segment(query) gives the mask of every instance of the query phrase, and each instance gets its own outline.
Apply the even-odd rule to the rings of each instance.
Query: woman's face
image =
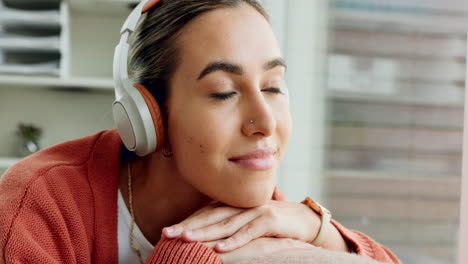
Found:
[[[180,63],[170,81],[171,92],[168,101],[168,137],[177,168],[186,181],[203,194],[213,199],[233,206],[244,207],[258,206],[270,199],[275,185],[275,173],[288,141],[291,128],[291,120],[283,82],[285,70],[278,44],[270,26],[264,17],[249,5],[243,4],[236,8],[219,9],[200,16],[186,26],[178,40],[181,48]]]

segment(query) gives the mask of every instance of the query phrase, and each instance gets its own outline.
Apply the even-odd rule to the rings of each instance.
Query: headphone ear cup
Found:
[[[140,84],[135,84],[134,86],[139,92],[142,96],[148,107],[152,118],[157,138],[157,142],[156,151],[160,151],[164,145],[165,137],[165,132],[163,119],[160,107],[153,95],[149,91],[144,85]]]

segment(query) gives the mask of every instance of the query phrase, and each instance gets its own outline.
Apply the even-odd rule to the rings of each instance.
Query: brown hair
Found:
[[[168,83],[170,78],[177,67],[179,62],[179,48],[177,44],[178,36],[183,28],[191,21],[195,18],[207,12],[223,8],[233,8],[238,6],[243,3],[248,4],[254,8],[269,21],[269,17],[261,5],[255,0],[163,0],[142,17],[130,43],[131,43],[129,63],[129,72],[131,77],[135,83],[140,83],[146,86],[155,98],[162,109],[164,120],[167,121],[166,114],[166,102],[168,95]]]

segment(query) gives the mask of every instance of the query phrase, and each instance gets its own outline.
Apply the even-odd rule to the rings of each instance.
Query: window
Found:
[[[468,4],[463,1],[430,1],[338,0],[331,2],[330,11],[327,100],[328,104],[327,121],[326,165],[327,195],[328,206],[333,209],[334,217],[348,227],[363,231],[390,248],[406,263],[455,263],[458,242],[464,106],[465,81],[466,27],[468,23]]]

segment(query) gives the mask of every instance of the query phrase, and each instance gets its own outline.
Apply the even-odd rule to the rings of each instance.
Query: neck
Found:
[[[185,219],[199,209],[208,204],[211,200],[185,181],[178,171],[175,163],[172,157],[165,158],[160,152],[151,154],[147,157],[135,159],[129,162],[121,162],[120,171],[120,189],[128,208],[129,207],[128,181],[128,167],[130,164],[132,180],[133,206],[135,217],[135,222],[145,236],[153,245],[157,243],[161,236],[162,228],[176,224]]]

